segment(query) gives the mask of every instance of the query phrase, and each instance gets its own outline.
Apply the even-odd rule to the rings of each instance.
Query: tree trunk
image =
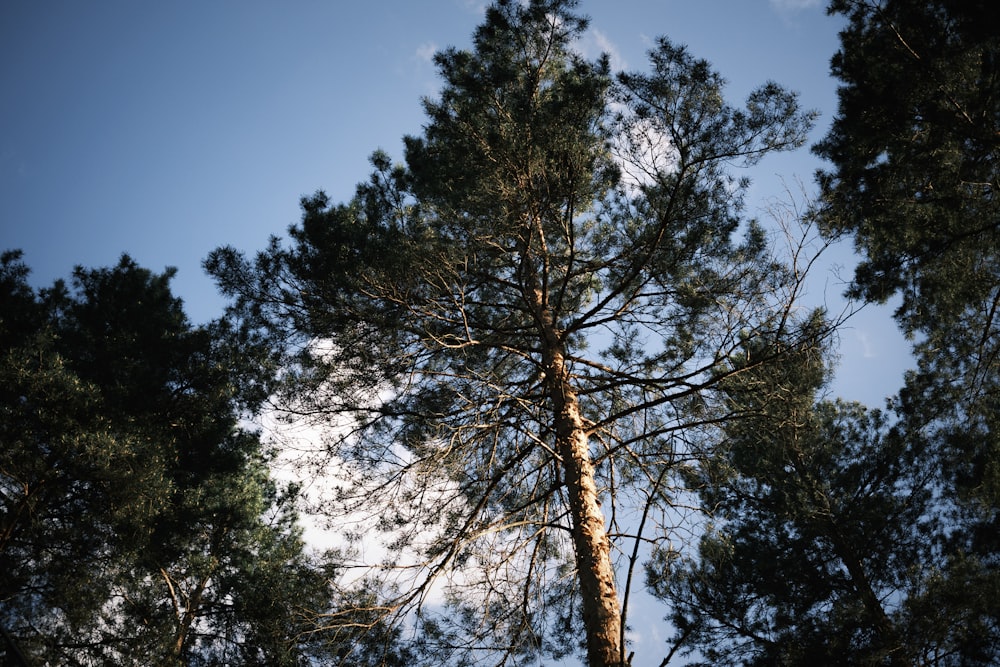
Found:
[[[589,451],[589,440],[579,408],[578,398],[569,381],[562,352],[554,352],[548,364],[550,396],[553,403],[557,451],[561,457],[565,485],[570,503],[572,530],[578,578],[582,599],[583,619],[587,642],[589,667],[617,667],[623,664],[621,638],[621,612],[610,555],[610,546],[603,513],[600,506],[593,467]]]
[[[891,667],[909,667],[915,663],[906,654],[907,652],[895,626],[888,616],[872,586],[861,559],[843,536],[831,514],[827,514],[825,522],[836,553],[847,569],[853,584],[869,616],[877,634],[881,638],[889,656]]]
[[[589,667],[624,667],[621,614],[604,515],[600,506],[593,463],[589,451],[589,438],[565,356],[565,348],[541,280],[528,270],[530,288],[526,292],[540,329],[546,389],[552,406],[556,439],[555,448],[561,460],[563,479],[569,501],[577,575],[582,601],[582,613],[587,646]],[[523,266],[530,266],[531,261],[525,261]]]

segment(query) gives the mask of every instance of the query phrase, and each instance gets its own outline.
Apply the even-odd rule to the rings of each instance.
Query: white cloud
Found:
[[[434,42],[427,42],[420,45],[416,50],[415,55],[418,60],[429,63],[433,61],[434,55],[439,51],[439,47]]]
[[[873,344],[867,332],[858,330],[856,330],[856,337],[861,347],[863,357],[867,359],[875,358],[877,355]]]
[[[778,12],[793,12],[822,7],[822,0],[769,0],[771,7]]]
[[[593,59],[603,54],[607,54],[610,59],[610,63],[613,70],[620,71],[627,68],[627,64],[614,43],[603,33],[591,27],[577,42],[576,47],[580,54],[589,59]]]
[[[482,0],[465,0],[464,5],[466,9],[479,15],[485,15],[487,3]]]
[[[594,29],[591,32],[596,43],[602,53],[606,53],[610,58],[612,69],[617,70],[623,70],[627,68],[627,64],[617,48],[606,35],[598,30]]]

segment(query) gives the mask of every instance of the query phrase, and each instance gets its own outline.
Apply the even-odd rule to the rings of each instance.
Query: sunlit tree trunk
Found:
[[[582,601],[583,620],[587,636],[589,663],[591,667],[602,667],[621,664],[621,612],[610,555],[610,546],[604,516],[600,506],[593,465],[589,451],[589,440],[580,411],[577,396],[567,380],[562,355],[556,355],[550,368],[556,376],[551,385],[551,395],[555,417],[557,451],[560,456],[572,521],[572,534]]]
[[[621,608],[617,592],[605,519],[600,504],[586,426],[567,366],[562,342],[540,289],[534,289],[535,306],[542,332],[546,381],[554,419],[556,451],[561,459],[563,481],[569,501],[576,566],[582,601],[582,616],[587,639],[588,660],[590,667],[609,667],[622,665],[621,627]]]

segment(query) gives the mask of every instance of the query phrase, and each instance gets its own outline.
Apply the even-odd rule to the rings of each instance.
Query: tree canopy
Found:
[[[927,438],[910,431],[898,405],[886,411],[819,397],[829,378],[829,368],[819,347],[803,347],[786,356],[785,366],[736,375],[726,385],[734,408],[746,416],[727,425],[724,439],[692,474],[704,508],[711,508],[711,523],[700,541],[697,558],[671,559],[672,554],[659,554],[646,572],[655,594],[669,604],[678,650],[696,651],[707,664],[913,665],[992,664],[997,654],[989,646],[997,630],[981,613],[981,595],[948,599],[940,576],[950,553],[942,538],[951,530],[948,514],[939,497],[942,480]]]
[[[404,138],[401,159],[373,151],[370,175],[344,203],[320,191],[301,199],[302,219],[252,257],[228,245],[211,252],[204,265],[230,303],[223,318],[195,327],[170,287],[174,271],[151,272],[124,255],[115,267],[74,269],[71,280],[36,289],[17,250],[0,255],[0,618],[5,660],[74,665],[515,665],[576,658],[593,667],[634,665],[629,629],[641,588],[666,606],[662,667],[686,659],[693,665],[991,665],[1000,661],[1000,365],[998,227],[998,36],[986,1],[831,0],[829,11],[846,19],[831,71],[841,82],[838,114],[815,152],[827,160],[817,197],[795,222],[822,234],[819,245],[849,237],[860,256],[848,296],[872,302],[895,300],[897,323],[913,343],[914,368],[885,406],[865,406],[830,395],[838,321],[800,302],[815,257],[800,240],[747,215],[748,169],[775,152],[800,148],[816,116],[776,82],[766,81],[737,104],[712,66],[665,36],[652,42],[647,70],[615,72],[608,57],[586,58],[577,49],[588,23],[573,0],[498,0],[488,7],[469,49],[446,48],[434,57],[443,86],[426,101],[422,132]],[[325,517],[337,542],[326,552],[306,548],[297,518],[306,506]],[[310,450],[282,450],[255,428],[274,418],[278,438],[304,426]],[[294,464],[309,492],[273,476],[279,454]]]
[[[7,252],[0,263],[0,354],[0,623],[34,664],[302,664],[313,648],[299,636],[330,600],[324,583],[329,574],[306,558],[291,497],[270,479],[266,451],[256,434],[240,426],[240,419],[257,405],[262,377],[248,347],[222,323],[192,327],[168,285],[173,271],[155,275],[124,256],[116,267],[75,270],[71,287],[61,282],[37,292],[27,284],[28,271],[17,252]]]
[[[912,337],[917,364],[899,393],[899,412],[908,440],[928,439],[940,474],[936,486],[949,515],[948,529],[936,537],[945,549],[938,562],[944,584],[937,586],[937,600],[927,608],[949,609],[948,616],[983,629],[982,660],[996,660],[1000,614],[995,595],[982,593],[997,590],[998,525],[1000,452],[996,403],[1000,392],[1000,332],[998,328],[1000,220],[996,194],[1000,183],[1000,82],[997,65],[1000,54],[1000,37],[992,27],[993,6],[985,2],[835,2],[830,7],[848,19],[832,71],[841,82],[839,110],[831,130],[815,150],[833,165],[821,175],[820,220],[830,235],[851,235],[862,257],[852,289],[874,300],[900,296],[896,316],[903,331]],[[969,605],[953,604],[963,597]]]
[[[704,505],[714,509],[714,521],[695,558],[655,564],[648,575],[659,596],[671,602],[679,645],[698,650],[714,664],[781,664],[988,665],[1000,658],[997,553],[997,395],[998,211],[996,207],[998,144],[997,36],[988,3],[834,0],[829,9],[847,19],[831,69],[841,83],[839,109],[829,133],[814,149],[831,164],[819,177],[821,193],[814,212],[829,238],[852,237],[861,257],[849,292],[877,303],[897,298],[896,321],[913,342],[916,366],[884,411],[823,399],[822,362],[795,363],[765,383],[788,390],[778,402],[762,401],[749,373],[730,383],[732,401],[754,416],[726,427],[726,439],[697,474]]]
[[[489,8],[469,51],[448,49],[436,55],[444,89],[425,103],[427,122],[422,135],[406,138],[403,164],[378,151],[372,157],[374,171],[350,202],[335,205],[321,192],[302,200],[303,220],[289,230],[289,246],[277,238],[253,260],[228,247],[215,251],[207,261],[242,326],[284,353],[285,405],[291,414],[327,422],[324,455],[338,471],[339,493],[326,508],[334,517],[369,513],[386,536],[389,558],[372,570],[382,598],[371,605],[388,619],[416,618],[426,646],[461,662],[486,651],[513,659],[575,652],[575,629],[580,627],[591,666],[622,665],[629,660],[625,634],[629,586],[647,544],[669,542],[681,491],[677,475],[710,425],[728,416],[717,391],[731,356],[754,341],[819,336],[824,327],[802,329],[793,312],[800,276],[776,259],[761,227],[741,211],[747,181],[735,173],[771,152],[801,146],[812,117],[779,85],[765,82],[739,108],[724,101],[722,76],[666,38],[655,43],[648,72],[613,74],[606,59],[587,61],[574,51],[574,41],[586,26],[573,1],[498,2]],[[443,587],[445,614],[424,603]]]
[[[878,303],[897,297],[896,321],[914,343],[916,367],[883,411],[825,398],[826,353],[806,347],[785,359],[789,364],[736,375],[726,383],[733,406],[748,418],[725,425],[725,438],[692,474],[712,519],[694,557],[657,557],[646,574],[657,595],[670,604],[677,648],[707,660],[697,664],[994,665],[1000,655],[997,597],[997,332],[995,316],[1000,283],[997,279],[997,39],[987,3],[833,0],[829,10],[848,19],[831,70],[841,82],[839,110],[827,135],[814,149],[832,165],[818,175],[822,193],[813,211],[828,238],[852,237],[861,257],[849,293]]]

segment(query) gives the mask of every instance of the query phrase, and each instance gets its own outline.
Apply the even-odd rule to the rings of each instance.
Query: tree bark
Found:
[[[865,608],[878,635],[883,641],[889,656],[891,667],[911,667],[914,663],[906,654],[904,645],[895,626],[886,613],[873,588],[860,558],[855,551],[844,538],[831,514],[825,520],[835,551],[847,569],[853,584]]]
[[[564,486],[569,500],[575,560],[582,601],[582,614],[588,654],[588,667],[625,667],[624,648],[622,642],[621,608],[616,587],[605,518],[601,509],[593,464],[589,449],[589,436],[566,359],[565,343],[560,332],[544,286],[547,282],[539,276],[526,246],[522,253],[522,270],[527,279],[525,293],[539,329],[545,385],[552,408],[555,434],[555,449],[560,458]],[[540,240],[545,237],[538,225]]]
[[[586,634],[589,667],[617,667],[623,664],[621,638],[621,612],[610,555],[610,546],[604,516],[600,506],[593,465],[589,451],[589,439],[580,410],[577,396],[569,380],[563,353],[552,351],[547,376],[553,408],[556,433],[556,449],[562,460],[565,487],[569,498],[577,573],[582,599],[583,622]]]

